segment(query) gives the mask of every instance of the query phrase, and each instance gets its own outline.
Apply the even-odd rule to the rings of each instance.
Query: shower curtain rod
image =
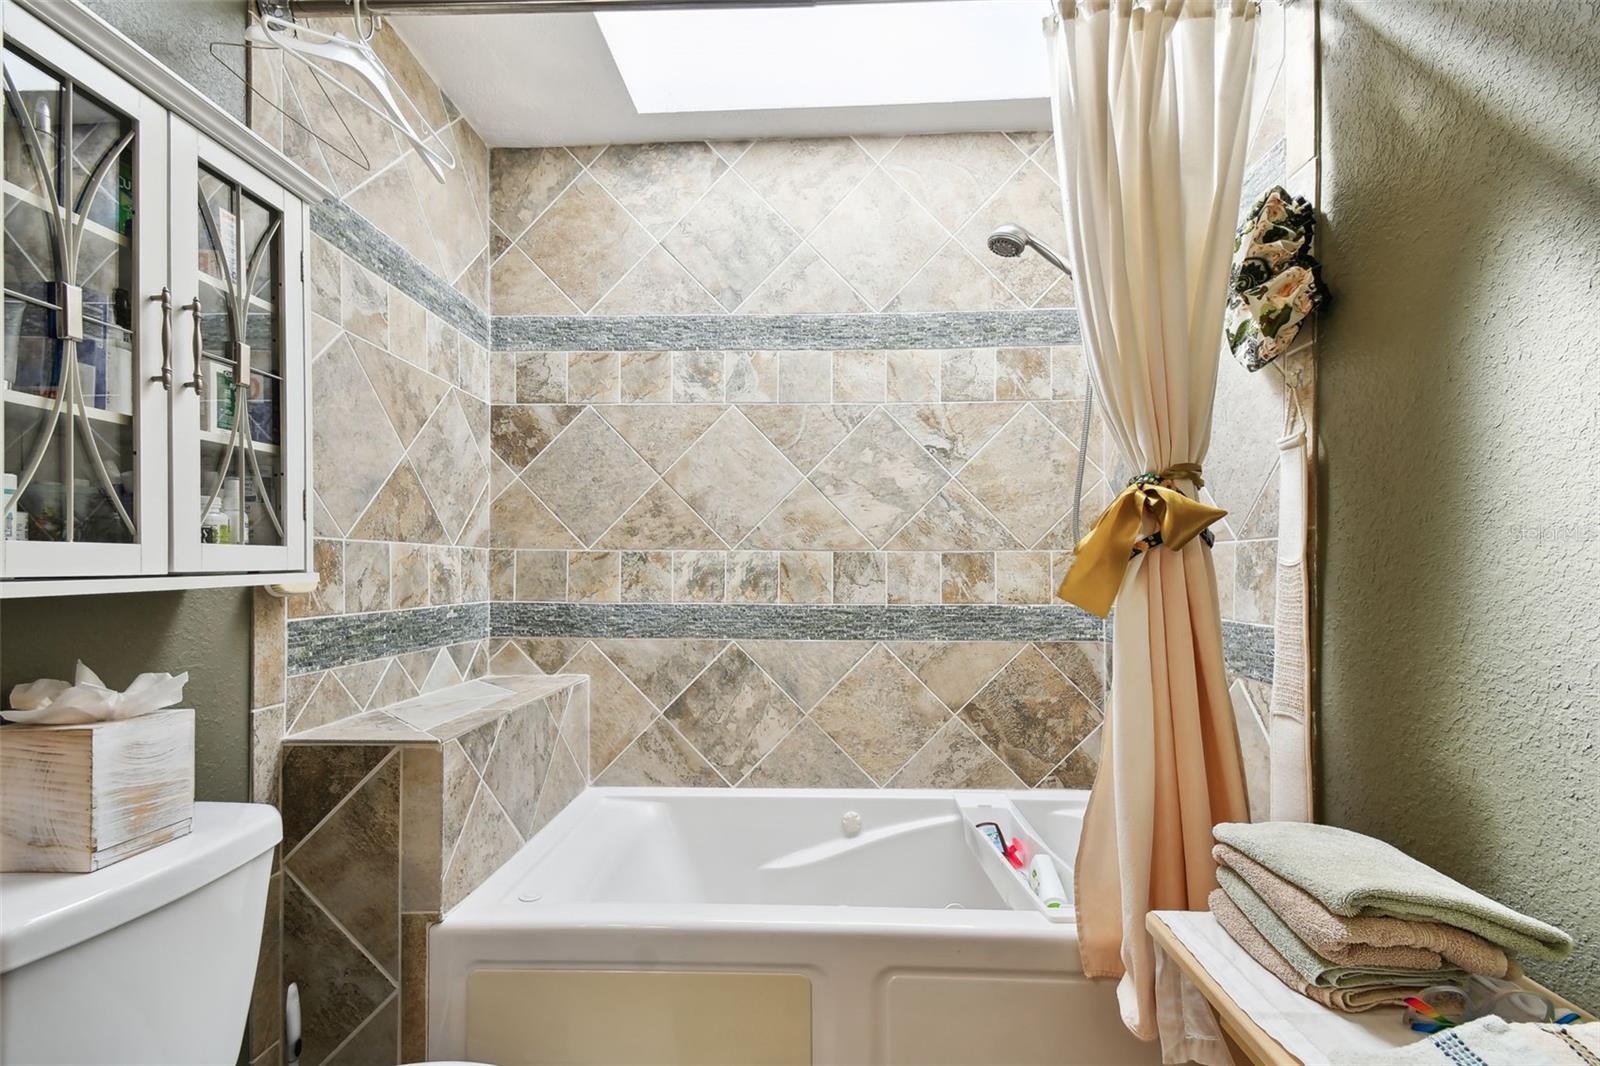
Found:
[[[870,3],[918,2],[916,0],[365,0],[361,5],[363,12],[392,16],[559,13],[573,13],[630,10],[668,10],[736,8],[799,8]],[[298,14],[309,16],[349,15],[352,11],[350,0],[290,0],[290,7]]]

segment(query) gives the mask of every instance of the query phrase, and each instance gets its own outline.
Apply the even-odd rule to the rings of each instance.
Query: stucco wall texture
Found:
[[[1600,375],[1591,326],[1600,288],[1600,4],[1574,2],[1322,0],[1324,225],[1318,232],[1326,275],[1338,298],[1319,331],[1323,568],[1320,632],[1320,791],[1323,820],[1385,838],[1478,889],[1567,929],[1580,943],[1569,962],[1528,965],[1531,974],[1590,1008],[1600,1007],[1600,513],[1593,484],[1600,467]]]

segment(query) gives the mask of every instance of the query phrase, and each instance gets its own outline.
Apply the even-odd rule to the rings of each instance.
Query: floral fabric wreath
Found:
[[[1322,306],[1326,298],[1320,283],[1320,266],[1308,250],[1314,231],[1314,212],[1307,200],[1290,196],[1281,186],[1265,192],[1244,218],[1236,237],[1226,325],[1228,346],[1249,372],[1258,370],[1289,349],[1304,319]]]

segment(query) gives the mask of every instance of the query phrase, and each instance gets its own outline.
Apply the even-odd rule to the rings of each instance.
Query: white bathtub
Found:
[[[1156,1063],[1160,1055],[1121,1028],[1111,984],[1082,977],[1071,913],[1046,914],[1000,881],[1011,871],[993,854],[993,867],[968,837],[974,799],[1008,803],[1054,854],[1069,863],[1076,847],[1084,792],[969,792],[590,788],[430,933],[430,1056],[499,1063],[850,1064]]]

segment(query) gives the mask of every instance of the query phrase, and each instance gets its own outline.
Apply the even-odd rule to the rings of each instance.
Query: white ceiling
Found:
[[[501,15],[416,16],[391,20],[430,74],[491,146],[541,146],[791,136],[1049,129],[1048,102],[1040,98],[842,107],[639,114],[594,14]],[[1039,63],[1041,59],[1024,51],[995,56],[975,42],[951,42],[951,52],[929,58],[930,68],[956,63]],[[685,54],[684,64],[703,63],[704,57]],[[868,48],[885,46],[869,40]]]

